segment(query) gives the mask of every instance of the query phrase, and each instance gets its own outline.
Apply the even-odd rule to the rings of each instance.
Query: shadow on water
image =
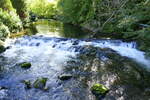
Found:
[[[74,38],[83,38],[87,36],[88,35],[87,33],[91,34],[89,33],[91,32],[78,26],[75,26],[71,24],[61,23],[63,22],[52,20],[38,20],[37,22],[33,22],[29,29],[28,30],[30,35],[41,34],[42,34],[54,37],[59,37]]]

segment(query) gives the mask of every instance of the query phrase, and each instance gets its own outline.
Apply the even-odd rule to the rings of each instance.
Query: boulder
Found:
[[[92,93],[97,96],[101,95],[105,95],[109,90],[107,87],[101,84],[97,83],[98,84],[94,84],[91,88]]]
[[[70,74],[63,74],[57,77],[60,78],[58,79],[65,81],[63,80],[68,80],[72,78],[72,75]]]
[[[29,80],[24,80],[23,82],[28,90],[29,89],[31,88],[31,81]]]
[[[0,53],[4,52],[6,50],[4,46],[2,45],[0,45]]]
[[[23,68],[27,69],[31,67],[31,63],[27,62],[24,62],[20,64],[21,68]]]
[[[41,89],[45,90],[46,83],[48,79],[49,78],[39,78],[33,83],[33,87],[39,89]]]

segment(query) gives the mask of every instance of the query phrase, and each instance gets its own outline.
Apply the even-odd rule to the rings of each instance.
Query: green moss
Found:
[[[23,68],[27,68],[26,69],[31,67],[31,63],[25,62],[23,63],[22,63],[19,65]]]
[[[95,95],[102,95],[106,94],[109,90],[107,87],[101,84],[94,84],[91,88],[92,93]]]
[[[28,90],[29,89],[31,88],[31,81],[29,80],[24,80],[23,82]]]
[[[6,50],[4,46],[0,45],[0,53],[4,52]]]
[[[38,78],[33,84],[34,88],[43,89],[45,89],[46,83],[48,79],[49,78]]]

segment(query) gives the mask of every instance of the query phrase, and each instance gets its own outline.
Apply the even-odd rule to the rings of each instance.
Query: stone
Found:
[[[94,84],[91,88],[92,93],[97,96],[101,95],[105,95],[109,90],[107,87],[101,84],[97,83],[98,84]]]
[[[46,83],[48,79],[49,78],[38,78],[33,84],[34,88],[41,89],[45,90],[43,89],[45,89]]]
[[[29,89],[31,88],[31,81],[29,80],[24,80],[23,82],[28,90]]]
[[[1,87],[0,85],[0,90],[7,89],[9,88],[2,86]]]
[[[61,80],[68,80],[72,78],[72,75],[70,74],[63,74],[57,77]]]
[[[27,62],[24,62],[20,64],[21,68],[23,68],[27,69],[31,67],[31,63]]]
[[[8,46],[4,49],[11,49],[12,47],[13,46]]]
[[[79,41],[75,40],[77,41],[74,41],[72,45],[78,45],[79,43]]]
[[[4,52],[6,50],[4,46],[0,45],[0,53]]]

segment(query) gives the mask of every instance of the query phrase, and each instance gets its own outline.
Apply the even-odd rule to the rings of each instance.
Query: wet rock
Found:
[[[34,88],[45,90],[47,88],[45,88],[47,80],[49,79],[47,78],[38,78],[33,84]]]
[[[61,80],[68,80],[72,78],[72,75],[70,74],[63,74],[57,77]]]
[[[105,95],[109,90],[107,87],[101,84],[94,84],[91,88],[92,93],[97,96],[101,95]]]
[[[0,87],[0,100],[9,100],[5,98],[7,97],[8,96],[8,92],[7,88],[3,87]]]
[[[80,53],[81,53],[87,56],[88,57],[92,57],[93,56],[94,57],[96,55],[97,51],[98,48],[95,47],[91,45],[85,45]]]
[[[6,50],[4,46],[0,45],[0,53],[4,52]]]
[[[11,46],[7,46],[6,49],[11,49],[13,47]]]
[[[72,45],[78,45],[79,43],[79,41],[75,40],[77,41],[74,41]]]
[[[29,80],[24,80],[23,82],[28,90],[29,89],[31,88],[31,81]]]
[[[0,90],[7,89],[9,88],[2,86],[1,87],[0,85]]]
[[[31,67],[31,63],[27,62],[24,62],[20,64],[21,68],[23,68],[27,69]]]
[[[144,91],[144,95],[146,95],[150,96],[150,88],[146,88]]]

